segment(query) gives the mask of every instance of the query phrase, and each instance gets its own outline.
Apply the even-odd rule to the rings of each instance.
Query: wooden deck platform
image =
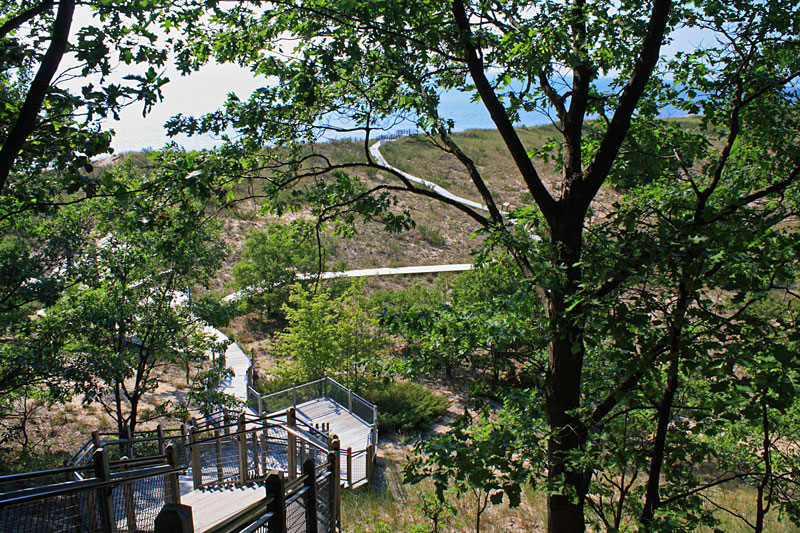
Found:
[[[329,398],[318,398],[298,405],[296,409],[298,416],[303,416],[309,423],[318,424],[326,423],[330,425],[330,434],[339,436],[342,451],[346,450],[349,446],[353,451],[364,450],[370,442],[371,426],[358,417],[352,414],[344,407]]]
[[[352,479],[354,488],[366,482],[366,456],[364,452],[371,441],[371,426],[364,421],[330,398],[320,398],[296,405],[297,418],[313,425],[329,424],[331,435],[338,435],[340,442],[342,483],[347,487],[347,480]],[[258,500],[266,496],[264,485],[206,490],[191,490],[191,471],[181,478],[181,503],[192,507],[195,532],[201,533],[229,518]],[[348,448],[352,449],[353,455],[351,460],[352,472],[348,478],[346,453]],[[281,459],[285,462],[286,456],[285,450]]]
[[[253,486],[211,490],[193,491],[181,497],[181,504],[192,506],[192,514],[195,532],[200,533],[230,518],[257,501],[266,497],[266,488],[262,485],[251,485]]]

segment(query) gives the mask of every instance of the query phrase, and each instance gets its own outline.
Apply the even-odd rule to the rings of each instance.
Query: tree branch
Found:
[[[0,26],[0,39],[4,38],[7,34],[23,25],[30,20],[38,16],[52,8],[53,4],[53,0],[44,0],[39,4],[11,18]]]
[[[548,191],[535,168],[515,130],[503,106],[498,99],[487,78],[484,71],[483,61],[479,58],[478,53],[472,42],[472,34],[464,7],[463,0],[453,0],[452,7],[455,22],[461,34],[468,68],[480,96],[507,147],[529,190],[539,208],[548,222],[552,222],[556,215],[557,204]]]
[[[0,193],[2,193],[9,174],[25,142],[35,128],[37,116],[41,109],[45,97],[61,60],[66,49],[75,6],[75,0],[61,0],[53,27],[52,39],[28,91],[27,96],[14,125],[10,131],[6,140],[0,150]]]
[[[659,58],[660,49],[668,21],[672,0],[655,0],[648,28],[636,66],[623,91],[618,105],[610,122],[607,131],[593,160],[586,171],[584,182],[586,186],[581,191],[581,207],[587,208],[606,178],[611,168],[630,127],[632,116],[635,110]]]

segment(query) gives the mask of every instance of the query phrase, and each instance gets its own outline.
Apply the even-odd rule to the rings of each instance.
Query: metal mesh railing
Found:
[[[101,500],[98,489],[90,489],[68,493],[57,494],[32,501],[0,506],[0,532],[27,533],[74,532],[101,533],[108,529],[103,522],[103,516],[98,505]]]
[[[156,516],[166,503],[179,500],[177,477],[185,468],[176,466],[174,450],[168,449],[166,455],[123,461],[109,461],[107,450],[101,449],[93,453],[92,467],[68,467],[0,478],[0,485],[9,481],[18,482],[21,476],[27,476],[27,481],[41,481],[45,483],[0,494],[0,531],[19,533],[89,533],[110,531],[114,528],[121,533],[128,533],[153,531]],[[49,482],[50,474],[61,476],[68,470],[80,471],[83,475],[79,480],[75,475],[71,481]]]
[[[118,533],[134,533],[154,530],[156,517],[166,501],[176,501],[168,496],[168,484],[163,476],[153,476],[120,483],[113,488],[114,512]]]
[[[332,509],[331,505],[332,493],[331,473],[326,472],[317,478],[316,492],[317,496],[316,500],[318,529],[319,532],[327,532],[331,530],[332,520]]]
[[[240,473],[238,440],[236,436],[227,435],[194,444],[199,448],[200,465],[199,469],[202,486],[216,486],[235,483],[240,480]],[[197,464],[192,464],[193,470],[198,468]]]
[[[300,491],[287,500],[286,505],[287,533],[305,533],[306,529],[306,512],[305,499],[306,489]]]

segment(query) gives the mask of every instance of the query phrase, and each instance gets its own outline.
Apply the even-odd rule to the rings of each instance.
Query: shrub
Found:
[[[381,431],[425,429],[442,416],[448,407],[448,402],[446,398],[421,385],[411,382],[394,382],[387,385],[377,386],[367,391],[365,395],[368,400],[376,404],[378,408],[378,424]]]

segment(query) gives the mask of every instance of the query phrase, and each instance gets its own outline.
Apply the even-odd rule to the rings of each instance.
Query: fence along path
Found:
[[[338,437],[331,436],[322,444],[322,432],[313,434],[294,423],[295,411],[291,408],[284,413],[285,423],[275,415],[258,418],[240,412],[233,422],[220,416],[210,416],[178,431],[158,430],[154,436],[121,440],[97,433],[73,458],[80,463],[54,470],[0,477],[0,517],[0,530],[18,533],[82,532],[174,532],[178,511],[188,509],[196,532],[219,532],[260,531],[263,526],[270,531],[335,531],[338,525],[341,456]],[[190,468],[197,489],[183,496],[178,488],[178,475]],[[173,522],[158,529],[158,517],[162,512],[172,516]],[[163,455],[150,452],[165,449]]]

